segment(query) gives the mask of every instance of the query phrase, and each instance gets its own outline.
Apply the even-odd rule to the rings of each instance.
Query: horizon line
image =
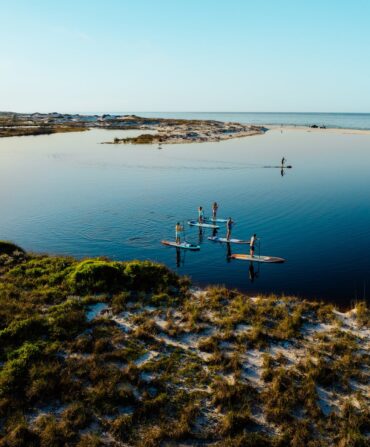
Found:
[[[135,111],[130,110],[113,112],[113,111],[106,112],[87,111],[61,112],[55,111],[44,112],[40,112],[36,110],[35,112],[16,111],[10,110],[0,110],[0,113],[30,114],[36,113],[45,114],[53,113],[68,114],[98,115],[101,114],[125,114],[148,113],[186,113],[201,114],[205,113],[210,114],[244,114],[242,113],[251,114],[324,114],[339,115],[343,114],[362,115],[369,115],[370,111],[368,112],[332,112],[306,111],[302,112],[290,111],[187,111],[189,110],[182,111],[178,110],[174,111],[164,110],[133,110]]]

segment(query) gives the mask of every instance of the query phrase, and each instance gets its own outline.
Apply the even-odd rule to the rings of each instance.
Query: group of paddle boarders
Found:
[[[234,223],[235,223],[230,216],[226,221],[226,242],[230,241],[233,227]],[[184,227],[178,221],[175,226],[175,234],[176,244],[181,244],[181,235],[184,231]],[[249,245],[250,247],[250,256],[252,257],[254,256],[256,241],[257,243],[257,235],[253,234],[250,239]],[[204,214],[204,210],[202,206],[198,206],[198,223],[201,225],[205,223],[206,219]],[[212,207],[212,217],[210,220],[215,222],[217,219],[217,212],[219,207],[217,202],[213,202]]]
[[[181,249],[196,251],[200,250],[200,245],[203,238],[203,228],[208,228],[213,230],[213,234],[207,238],[216,243],[227,243],[227,259],[235,259],[252,262],[275,263],[284,263],[285,259],[274,256],[263,256],[259,253],[255,256],[255,249],[258,240],[258,251],[260,252],[261,241],[255,233],[247,240],[232,238],[233,227],[235,223],[231,217],[225,218],[217,218],[219,206],[217,202],[213,202],[211,208],[211,216],[206,216],[203,206],[198,206],[198,219],[192,219],[187,222],[189,226],[195,227],[199,227],[199,240],[198,244],[187,242],[185,236],[185,225],[177,222],[175,226],[175,241],[167,240],[162,240],[161,243],[167,246],[176,248],[178,255]],[[245,253],[231,253],[231,244],[242,244],[249,245],[249,254]],[[278,168],[280,167],[283,172],[285,168],[292,168],[292,165],[286,165],[287,159],[283,156],[281,160],[280,166],[266,166],[264,167]],[[226,224],[226,237],[218,237],[217,232],[220,228],[221,223]]]

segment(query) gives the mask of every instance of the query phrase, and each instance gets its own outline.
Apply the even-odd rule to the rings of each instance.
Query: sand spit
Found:
[[[231,139],[263,134],[267,130],[262,127],[231,122],[226,122],[203,120],[175,120],[167,119],[152,123],[148,122],[144,124],[139,121],[136,122],[136,128],[147,132],[135,137],[120,138],[115,138],[111,144],[171,144],[192,143],[217,142]]]
[[[302,131],[314,133],[334,134],[351,135],[370,135],[370,130],[364,129],[337,128],[327,128],[320,127],[314,128],[310,126],[305,126],[283,125],[265,125],[262,127],[268,130],[266,131]]]

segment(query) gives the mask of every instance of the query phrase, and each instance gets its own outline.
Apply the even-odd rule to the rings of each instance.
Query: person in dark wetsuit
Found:
[[[282,168],[286,167],[285,166],[284,167],[285,163],[286,160],[284,156],[281,161],[281,168]]]
[[[230,240],[232,229],[234,222],[230,216],[227,220],[226,225],[227,230],[226,239],[229,240]]]

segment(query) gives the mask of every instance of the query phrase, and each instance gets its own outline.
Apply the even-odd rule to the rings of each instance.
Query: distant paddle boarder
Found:
[[[250,240],[250,256],[253,257],[254,257],[255,248],[255,244],[257,239],[256,233],[255,235],[254,233]]]
[[[199,206],[198,211],[198,221],[199,223],[203,223],[204,219],[204,211],[202,206]]]
[[[216,220],[217,216],[218,206],[217,202],[214,202],[212,206],[212,219],[215,220]]]
[[[281,161],[281,168],[282,168],[286,167],[285,166],[284,167],[285,163],[286,160],[284,156]]]
[[[183,232],[183,228],[180,224],[178,221],[175,227],[176,244],[180,244],[181,242],[181,233]]]
[[[230,216],[227,220],[226,225],[227,230],[226,239],[229,240],[230,240],[232,229],[234,222]]]

